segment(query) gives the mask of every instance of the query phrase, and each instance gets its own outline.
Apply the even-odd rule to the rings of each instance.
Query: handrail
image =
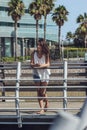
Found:
[[[12,100],[15,105],[15,107],[10,107],[8,104],[8,107],[4,107],[0,108],[0,112],[2,111],[4,112],[9,111],[9,112],[13,111],[16,112],[16,115],[13,115],[8,118],[12,118],[12,117],[17,119],[17,122],[12,122],[19,125],[18,126],[18,127],[22,127],[22,124],[24,124],[23,120],[22,122],[22,119],[25,115],[21,115],[21,111],[31,111],[31,112],[35,110],[39,110],[41,109],[37,107],[33,107],[33,109],[30,105],[29,107],[23,106],[21,105],[22,99],[24,103],[24,100],[35,100],[35,102],[38,98],[42,98],[41,97],[33,96],[22,96],[19,94],[22,88],[23,89],[27,92],[28,89],[28,91],[35,90],[39,87],[42,87],[40,86],[35,86],[32,84],[28,86],[27,87],[25,83],[22,87],[20,84],[21,82],[32,81],[33,81],[33,78],[25,77],[23,77],[22,72],[23,68],[24,70],[28,70],[32,68],[28,65],[30,64],[24,64],[20,62],[17,63],[17,64],[10,66],[12,65],[6,64],[6,67],[4,63],[4,67],[2,69],[0,66],[0,69],[9,70],[15,69],[16,71],[16,76],[14,78],[10,78],[6,77],[2,79],[0,79],[0,81],[7,81],[11,82],[15,81],[15,85],[8,86],[10,85],[4,86],[4,87],[5,91],[7,88],[9,91],[12,90],[15,92],[15,95],[9,96],[0,96],[0,101],[1,99],[8,100]],[[68,85],[69,80],[70,81],[72,82],[76,81],[80,82],[84,80],[85,81],[87,81],[87,76],[79,78],[77,77],[68,77],[69,69],[85,69],[86,71],[86,67],[85,63],[76,64],[68,63],[67,59],[66,61],[65,59],[61,64],[56,63],[56,67],[55,65],[50,67],[50,68],[53,72],[53,69],[59,70],[62,69],[62,76],[60,77],[56,77],[54,76],[50,78],[50,81],[59,82],[57,81],[62,81],[62,85],[53,85],[47,86],[43,86],[43,88],[46,87],[44,88],[50,89],[49,92],[52,89],[54,89],[54,91],[58,90],[62,89],[61,90],[63,94],[62,96],[48,96],[48,99],[53,101],[54,103],[56,99],[57,103],[59,99],[60,102],[62,99],[63,104],[61,105],[64,107],[51,107],[46,109],[49,111],[55,111],[62,110],[66,111],[67,110],[71,110],[76,111],[74,110],[79,110],[82,108],[76,107],[67,107],[68,105],[68,100],[76,100],[74,99],[83,100],[86,98],[87,98],[85,94],[85,96],[68,96],[68,94],[67,94],[69,89],[74,89],[72,90],[76,91],[76,89],[87,89],[87,86],[83,85],[74,85],[72,86]],[[0,119],[6,117],[8,116],[4,116],[4,117],[0,115]],[[27,118],[30,116],[28,115],[26,115],[26,119]],[[1,90],[3,87],[3,86],[1,86]],[[0,123],[4,123],[5,122],[0,122]],[[30,123],[33,124],[34,122]],[[27,122],[24,123],[27,124]],[[32,113],[31,115],[33,116]],[[53,73],[55,73],[54,71]],[[81,64],[83,65],[80,65]]]
[[[37,89],[39,87],[40,88],[42,86],[20,86],[20,89],[24,88],[27,89],[29,88],[30,90],[30,88],[35,89]],[[74,88],[74,89],[81,88],[87,88],[87,86],[67,86],[67,89],[71,88],[69,89]],[[43,88],[60,88],[58,89],[62,88],[61,89],[65,88],[65,86],[48,86],[44,87],[43,85]],[[12,89],[16,87],[14,86],[4,86],[4,88],[7,88]],[[3,86],[0,87],[3,88]]]
[[[19,91],[20,83],[21,69],[21,63],[19,62],[18,61],[17,72],[16,79],[17,77],[16,84],[16,88],[15,93],[16,99],[15,100],[16,112],[18,119],[17,118],[18,122],[18,125],[21,129],[22,125],[21,117],[20,113],[19,108]]]

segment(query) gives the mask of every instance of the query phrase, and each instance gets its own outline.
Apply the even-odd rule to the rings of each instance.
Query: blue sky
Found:
[[[73,33],[76,29],[78,26],[77,22],[76,24],[76,19],[81,13],[83,16],[84,12],[87,12],[87,7],[86,0],[56,0],[56,6],[54,7],[58,7],[60,5],[64,5],[69,12],[68,18],[68,22],[66,22],[62,28],[62,34],[61,34],[64,39],[65,37],[67,32],[71,31]]]

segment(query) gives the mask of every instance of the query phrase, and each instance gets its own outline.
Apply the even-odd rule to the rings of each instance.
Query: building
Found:
[[[7,13],[8,6],[8,2],[11,0],[2,0],[4,1],[0,1],[0,56],[7,57],[5,56],[10,57],[14,55],[13,49],[14,47],[14,22],[10,16],[8,16],[8,11]],[[25,53],[25,51],[26,53],[25,48],[29,49],[29,47],[34,47],[35,45],[36,29],[36,22],[33,17],[34,16],[30,16],[30,13],[29,15],[27,8],[28,10],[29,3],[33,2],[31,1],[33,0],[23,0],[24,3],[26,8],[26,11],[24,17],[23,15],[20,21],[18,21],[17,35],[18,39],[18,46],[17,48],[18,56],[26,55]],[[54,24],[51,18],[51,13],[47,18],[47,25],[46,40],[50,41],[49,42],[53,41],[57,41],[57,28],[55,24],[55,22]],[[43,23],[44,25],[43,17],[39,22],[39,38],[43,38]]]

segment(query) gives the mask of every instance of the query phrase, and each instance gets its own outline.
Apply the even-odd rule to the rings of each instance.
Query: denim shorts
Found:
[[[48,84],[49,80],[48,79],[46,80],[41,80],[39,76],[37,75],[33,75],[33,78],[35,83],[40,82],[47,82]]]
[[[34,82],[41,82],[40,77],[37,75],[33,75]]]

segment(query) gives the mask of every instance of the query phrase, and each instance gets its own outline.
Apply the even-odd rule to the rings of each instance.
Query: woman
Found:
[[[39,105],[41,109],[38,113],[37,111],[37,114],[42,114],[47,110],[49,103],[47,97],[46,88],[43,86],[47,86],[49,81],[50,69],[48,69],[46,68],[50,66],[49,50],[49,49],[46,43],[44,42],[46,41],[39,41],[37,46],[37,50],[32,53],[31,58],[31,65],[34,69],[33,70],[33,75],[34,81],[36,86],[38,86],[37,91],[37,96],[39,97],[38,99]],[[44,103],[45,101],[45,105],[44,107]],[[44,87],[41,87],[42,86]],[[43,98],[44,97],[46,98]]]

